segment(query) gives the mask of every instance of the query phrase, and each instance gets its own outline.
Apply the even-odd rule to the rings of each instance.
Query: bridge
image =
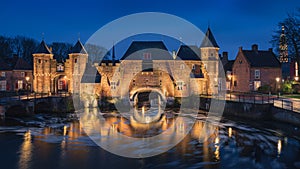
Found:
[[[61,95],[62,94],[57,95],[37,94],[32,94],[30,95],[23,95],[1,98],[0,99],[0,116],[3,117],[6,115],[14,116],[18,117],[19,116],[23,116],[30,115],[34,113],[52,113],[69,112],[74,111],[73,104],[73,100],[71,96],[72,95],[67,94]]]

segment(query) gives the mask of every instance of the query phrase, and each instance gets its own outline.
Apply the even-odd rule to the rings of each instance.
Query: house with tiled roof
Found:
[[[13,60],[15,60],[11,66],[9,66],[9,64],[2,62],[0,64],[0,91],[10,91],[27,90],[31,90],[32,80],[33,79],[32,72],[32,66],[27,63],[24,59],[20,57],[14,56]]]
[[[233,84],[232,89],[233,91],[244,92],[257,91],[259,87],[264,86],[270,86],[271,90],[275,90],[278,86],[278,79],[281,79],[282,74],[281,73],[281,64],[273,52],[271,48],[268,50],[258,50],[258,45],[252,45],[252,50],[245,50],[240,47],[235,61],[233,65],[233,75],[232,80]]]

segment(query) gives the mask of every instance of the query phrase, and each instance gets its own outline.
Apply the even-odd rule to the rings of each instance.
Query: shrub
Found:
[[[290,82],[285,82],[284,84],[283,82],[282,88],[282,92],[285,93],[289,93],[289,94],[293,93],[292,83]]]
[[[259,92],[264,93],[269,93],[270,90],[271,92],[271,86],[267,85],[263,85],[265,86],[260,86],[258,89]]]

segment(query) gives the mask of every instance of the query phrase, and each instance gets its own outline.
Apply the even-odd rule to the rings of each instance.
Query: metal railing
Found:
[[[4,104],[11,101],[16,101],[32,99],[44,98],[51,97],[67,97],[71,95],[70,93],[66,92],[61,92],[53,94],[49,93],[32,93],[16,92],[4,93],[4,92],[0,94],[0,104]]]
[[[226,96],[226,100],[232,101],[245,103],[262,104],[273,104],[274,107],[283,108],[281,109],[289,110],[300,113],[300,100],[292,99],[285,98],[274,95],[261,94],[255,93],[245,93],[247,94],[241,93],[228,93]]]
[[[276,96],[263,94],[252,94],[234,93],[228,93],[226,96],[226,100],[239,102],[246,103],[263,104],[274,103],[274,98],[275,100]]]

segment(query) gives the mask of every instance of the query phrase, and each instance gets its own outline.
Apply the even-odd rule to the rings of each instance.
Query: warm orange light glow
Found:
[[[277,147],[278,156],[280,156],[282,148],[282,144],[281,140],[278,140]]]
[[[232,129],[233,128],[229,127],[228,132],[228,136],[231,137],[232,137]]]

